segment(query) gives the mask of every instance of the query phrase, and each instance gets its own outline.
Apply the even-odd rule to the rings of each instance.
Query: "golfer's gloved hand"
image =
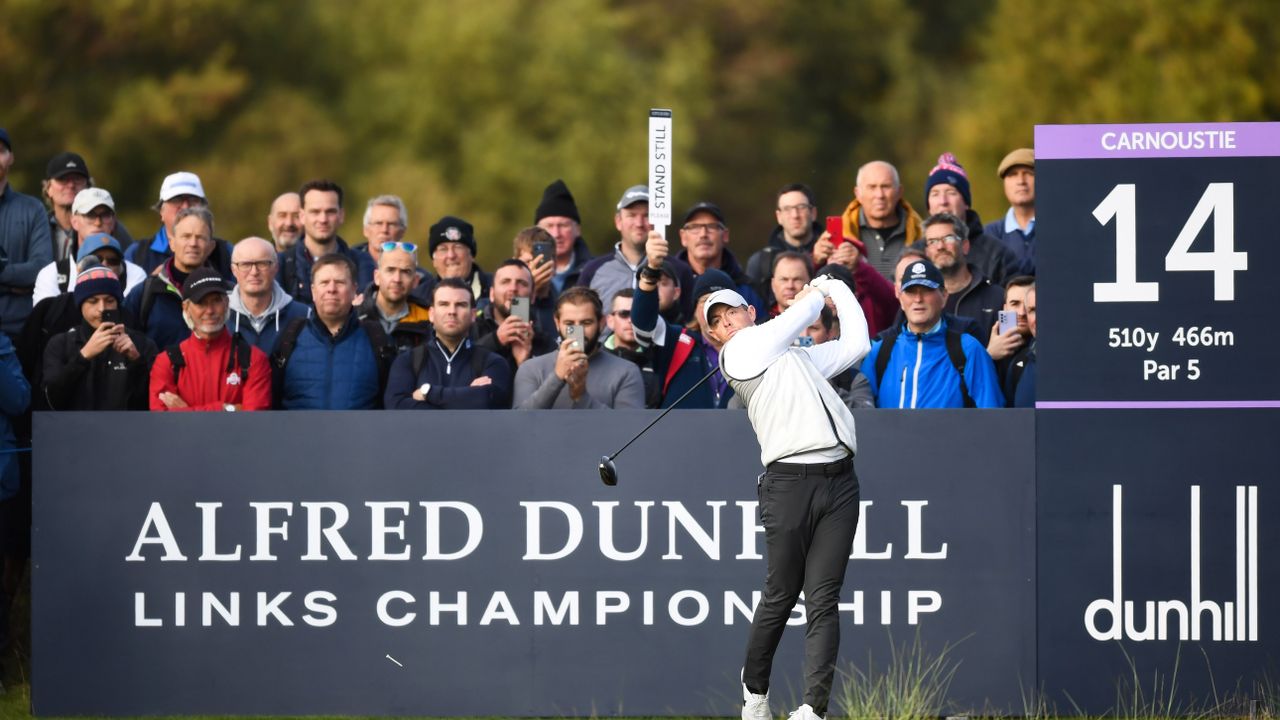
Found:
[[[825,298],[830,296],[829,283],[840,282],[828,274],[822,274],[810,281],[809,285],[821,292]]]

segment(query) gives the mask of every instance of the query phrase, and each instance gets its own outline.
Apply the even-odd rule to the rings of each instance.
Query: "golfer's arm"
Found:
[[[738,331],[723,350],[723,365],[729,377],[741,380],[758,376],[789,349],[793,342],[818,316],[824,303],[823,294],[814,291],[799,299],[774,319],[766,323]]]
[[[870,348],[869,332],[865,316],[856,298],[848,286],[841,282],[830,282],[826,287],[835,306],[840,323],[841,334],[839,340],[805,348],[815,366],[824,377],[831,378],[858,362],[866,355]]]

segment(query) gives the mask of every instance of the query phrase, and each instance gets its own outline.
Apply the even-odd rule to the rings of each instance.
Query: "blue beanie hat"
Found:
[[[77,308],[93,296],[105,294],[113,296],[118,304],[123,302],[123,295],[120,281],[116,274],[106,267],[98,265],[85,270],[77,275],[73,295]]]
[[[958,162],[952,153],[948,152],[939,156],[937,165],[931,169],[925,187],[925,207],[928,208],[928,197],[931,190],[935,185],[942,184],[952,185],[961,195],[967,206],[972,206],[970,186],[966,171]]]

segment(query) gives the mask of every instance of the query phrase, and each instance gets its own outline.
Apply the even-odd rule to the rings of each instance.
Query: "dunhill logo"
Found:
[[[1149,600],[1139,603],[1123,598],[1122,512],[1122,486],[1113,484],[1113,581],[1112,598],[1098,598],[1086,606],[1084,624],[1090,636],[1099,641],[1127,639],[1136,641],[1173,639],[1200,641],[1206,616],[1212,641],[1258,642],[1258,556],[1257,485],[1236,486],[1235,601],[1214,602],[1203,598],[1201,583],[1201,535],[1200,486],[1190,487],[1190,577],[1189,600]],[[1099,627],[1099,620],[1109,616],[1109,627]]]

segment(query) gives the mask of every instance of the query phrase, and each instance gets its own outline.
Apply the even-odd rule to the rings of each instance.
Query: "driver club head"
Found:
[[[611,459],[607,456],[602,456],[599,466],[599,471],[600,477],[603,483],[608,486],[616,486],[618,480],[616,467]]]

